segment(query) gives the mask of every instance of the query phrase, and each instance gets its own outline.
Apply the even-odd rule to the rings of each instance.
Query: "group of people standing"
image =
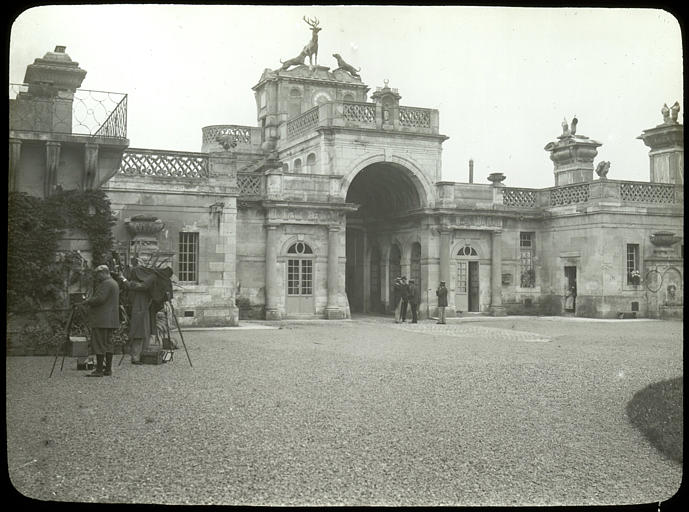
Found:
[[[411,323],[418,323],[417,310],[420,300],[418,287],[416,285],[414,279],[406,280],[406,276],[400,276],[395,279],[394,285],[396,310],[395,311],[395,319],[396,323],[405,322],[406,318],[407,308],[410,307],[412,318]]]
[[[148,349],[157,308],[162,305],[155,295],[156,275],[152,270],[139,265],[135,257],[126,277],[120,272],[113,275],[107,264],[96,267],[94,275],[95,279],[93,295],[79,305],[87,310],[91,337],[91,348],[96,357],[96,368],[88,377],[100,377],[112,375],[112,359],[114,351],[113,334],[120,326],[120,291],[127,293],[130,305],[129,318],[129,351],[132,364],[141,364],[141,354]]]
[[[395,302],[396,306],[395,311],[395,323],[406,322],[407,307],[410,307],[412,318],[411,323],[418,323],[418,316],[417,311],[420,300],[419,290],[413,278],[407,282],[406,276],[398,276],[394,282]],[[436,291],[438,302],[439,318],[437,323],[442,324],[446,324],[445,314],[445,310],[447,306],[447,289],[444,281],[441,281]]]

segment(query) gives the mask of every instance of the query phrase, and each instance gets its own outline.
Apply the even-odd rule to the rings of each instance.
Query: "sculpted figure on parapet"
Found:
[[[287,70],[289,67],[294,66],[306,64],[305,63],[306,54],[303,50],[297,57],[284,61],[280,60],[282,65],[278,70]]]
[[[680,104],[676,101],[670,109],[671,113],[671,118],[674,123],[678,123],[678,115],[680,108]]]
[[[312,37],[309,42],[296,57],[283,61],[280,59],[282,66],[276,71],[286,70],[292,66],[304,65],[306,57],[309,56],[309,65],[312,66],[317,63],[318,43],[318,32],[322,29],[318,27],[320,21],[316,18],[312,19],[307,19],[304,15],[303,20],[311,27]]]
[[[361,70],[355,68],[351,65],[346,62],[338,53],[331,54],[336,60],[338,64],[338,68],[343,70],[347,72],[352,76],[356,78],[360,78],[360,75],[357,73]]]
[[[596,174],[603,180],[607,179],[607,175],[610,167],[610,162],[608,161],[600,161],[595,170]]]

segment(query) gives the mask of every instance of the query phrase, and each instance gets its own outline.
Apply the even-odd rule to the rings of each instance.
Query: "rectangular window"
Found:
[[[639,267],[639,244],[627,244],[626,259],[627,284],[637,284],[640,278]]]
[[[289,259],[288,264],[287,287],[288,295],[312,295],[312,281],[313,273],[312,260],[302,259]]]
[[[180,282],[194,283],[198,284],[198,267],[199,245],[199,232],[179,232],[179,268],[178,275]]]
[[[535,272],[533,264],[534,244],[535,233],[531,232],[520,232],[520,286],[523,288],[531,288],[535,287]]]
[[[467,261],[459,261],[458,264],[457,287],[457,293],[467,293]]]

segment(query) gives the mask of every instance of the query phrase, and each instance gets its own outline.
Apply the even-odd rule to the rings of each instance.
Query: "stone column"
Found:
[[[280,313],[278,309],[277,300],[280,293],[278,285],[278,265],[277,261],[278,239],[277,225],[266,225],[266,245],[265,268],[265,314],[266,320],[280,320]]]
[[[501,231],[497,230],[491,232],[491,301],[490,312],[492,316],[504,316],[505,314],[502,304],[502,298],[501,294],[502,286],[502,265],[501,242]]]
[[[340,295],[339,256],[339,246],[340,226],[328,226],[328,252],[327,275],[328,295],[327,299],[326,314],[326,319],[342,319],[344,315],[341,308],[338,305],[338,299]]]

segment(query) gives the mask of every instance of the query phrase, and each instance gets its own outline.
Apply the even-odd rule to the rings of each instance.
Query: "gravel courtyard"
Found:
[[[680,488],[683,466],[663,456],[631,425],[624,408],[635,392],[654,382],[682,375],[682,323],[640,320],[618,321],[542,318],[472,319],[441,326],[431,322],[397,325],[387,318],[364,317],[342,322],[284,322],[280,328],[184,331],[193,367],[188,364],[183,348],[175,352],[174,362],[158,366],[135,366],[115,355],[113,377],[88,379],[71,358],[49,378],[53,357],[6,357],[6,415],[9,476],[17,491],[32,498],[59,501],[180,504],[321,505],[577,505],[643,503],[667,500]]]

